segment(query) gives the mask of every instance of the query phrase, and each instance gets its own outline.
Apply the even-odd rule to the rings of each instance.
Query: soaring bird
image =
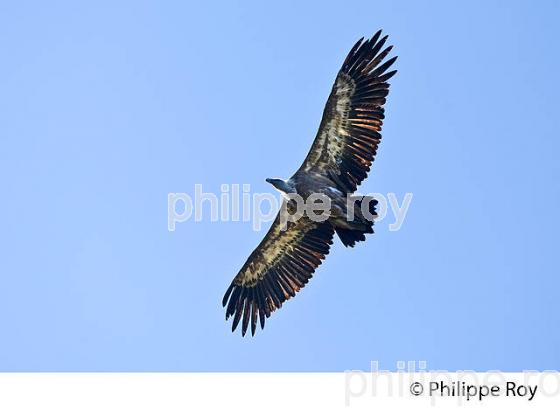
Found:
[[[384,47],[388,36],[381,37],[381,29],[369,39],[360,38],[351,49],[338,73],[325,107],[317,134],[309,152],[303,163],[293,176],[287,180],[272,178],[265,179],[284,194],[284,204],[265,237],[249,257],[226,291],[222,303],[226,310],[226,320],[233,315],[232,332],[236,329],[241,320],[243,337],[251,324],[251,335],[255,334],[258,319],[262,328],[270,315],[303,288],[328,253],[335,233],[346,247],[365,240],[365,234],[373,233],[373,222],[376,202],[373,198],[352,195],[367,176],[381,139],[380,133],[384,116],[384,106],[389,89],[388,81],[397,71],[388,71],[397,57],[385,60],[393,46]],[[325,220],[317,221],[308,214],[293,220],[283,216],[295,214],[295,203],[292,195],[298,195],[305,200],[315,193],[326,195],[331,202],[330,216]]]

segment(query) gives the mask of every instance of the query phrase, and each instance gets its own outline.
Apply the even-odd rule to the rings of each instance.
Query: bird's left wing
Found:
[[[250,321],[251,325],[251,334],[255,334],[258,315],[262,329],[266,319],[287,300],[294,296],[306,284],[329,251],[334,232],[332,226],[327,222],[315,222],[306,217],[302,217],[293,222],[288,222],[287,227],[280,217],[282,212],[290,211],[283,206],[265,237],[256,249],[252,253],[232,282],[225,294],[222,302],[226,310],[226,319],[233,315],[232,331],[234,331],[242,318],[242,334],[245,335]]]
[[[354,192],[359,184],[365,179],[372,163],[381,137],[380,133],[384,116],[384,106],[389,88],[388,81],[397,71],[387,71],[396,59],[395,57],[383,62],[393,46],[384,48],[387,36],[380,38],[381,31],[378,31],[371,39],[358,41],[348,54],[338,74],[327,102],[316,138],[304,162],[297,172],[313,172],[328,176],[336,183],[342,192]]]

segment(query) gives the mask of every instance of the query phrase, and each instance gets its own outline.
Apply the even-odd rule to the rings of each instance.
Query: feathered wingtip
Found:
[[[253,287],[246,287],[242,285],[237,285],[233,281],[225,293],[221,303],[226,310],[225,316],[226,320],[233,316],[232,327],[231,329],[233,333],[241,322],[242,337],[246,335],[250,323],[251,327],[251,335],[254,336],[257,328],[257,318],[260,323],[261,329],[264,329],[265,318],[270,316],[270,313],[275,310],[277,306],[281,306],[281,300],[276,300],[277,304],[273,305],[265,299],[263,292],[262,284],[257,284]]]
[[[380,82],[385,82],[397,73],[397,69],[384,74],[383,73],[397,60],[398,56],[394,56],[382,65],[373,70],[389,53],[393,48],[392,44],[381,51],[388,38],[388,35],[381,37],[382,30],[378,30],[371,38],[364,41],[364,37],[360,38],[351,49],[343,63],[341,71],[348,73],[350,75],[355,75],[359,72],[364,73],[371,73],[371,75],[376,77],[382,74],[384,75],[378,78]]]

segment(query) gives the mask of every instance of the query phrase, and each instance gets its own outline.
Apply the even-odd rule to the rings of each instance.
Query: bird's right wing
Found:
[[[281,213],[289,211],[293,215],[289,208],[283,206],[265,237],[256,249],[252,253],[232,282],[225,294],[222,302],[226,310],[226,319],[233,315],[232,331],[234,331],[242,318],[242,332],[244,336],[251,321],[251,331],[254,336],[257,323],[257,316],[259,316],[261,328],[272,312],[281,307],[283,302],[292,297],[306,284],[329,251],[334,232],[329,222],[315,222],[306,217],[301,217],[293,222],[287,222],[287,227],[281,219]]]
[[[372,38],[363,42],[359,40],[350,51],[338,74],[324,110],[318,133],[306,158],[298,172],[313,172],[330,177],[338,186],[340,190],[347,193],[355,191],[357,187],[366,177],[375,156],[381,137],[381,129],[384,116],[384,106],[389,90],[388,81],[397,71],[387,71],[395,61],[396,56],[384,62],[385,58],[391,50],[392,46],[383,49],[387,36],[380,38],[381,31],[378,31]]]

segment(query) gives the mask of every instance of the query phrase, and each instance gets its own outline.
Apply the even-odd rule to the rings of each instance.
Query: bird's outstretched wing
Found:
[[[232,331],[234,331],[242,318],[242,334],[245,335],[250,321],[251,325],[251,334],[255,334],[258,315],[261,327],[264,328],[265,319],[269,317],[272,312],[281,307],[283,302],[292,297],[306,284],[329,251],[334,232],[332,226],[327,222],[317,223],[304,216],[293,222],[288,222],[286,227],[280,218],[281,212],[287,211],[283,206],[268,232],[260,244],[252,253],[225,293],[222,303],[226,310],[226,319],[233,315]]]
[[[383,48],[388,36],[380,37],[382,31],[378,31],[371,39],[364,41],[360,39],[349,52],[338,74],[327,102],[316,138],[304,162],[297,172],[316,172],[330,177],[346,193],[353,192],[366,177],[374,158],[381,137],[380,133],[384,116],[384,107],[389,87],[388,81],[397,71],[386,72],[398,57],[382,62],[391,50],[392,46]]]

